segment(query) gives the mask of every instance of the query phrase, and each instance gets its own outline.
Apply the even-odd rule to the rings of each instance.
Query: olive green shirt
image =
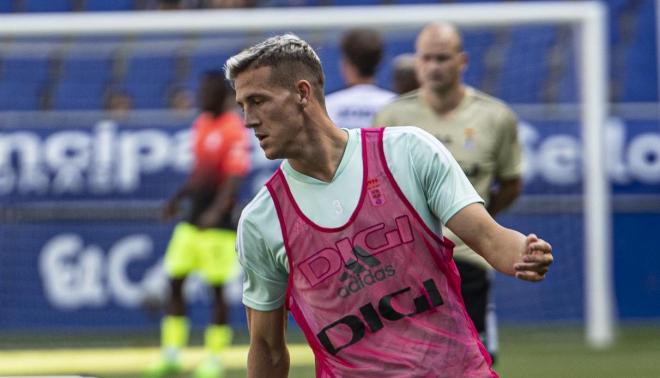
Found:
[[[465,95],[456,109],[445,115],[438,115],[422,97],[419,90],[403,95],[382,109],[374,118],[374,125],[379,126],[409,125],[420,127],[434,136],[445,145],[457,161],[472,184],[487,205],[490,199],[490,190],[494,182],[518,178],[521,174],[521,149],[517,134],[517,118],[509,107],[501,101],[471,87],[466,87]],[[454,254],[455,259],[473,263],[490,268],[489,264],[480,256],[471,250],[455,235],[445,227],[442,233],[456,243]]]

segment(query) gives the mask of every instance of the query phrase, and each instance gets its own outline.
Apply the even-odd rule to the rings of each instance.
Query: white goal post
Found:
[[[606,9],[602,4],[595,2],[523,2],[517,3],[505,3],[355,7],[267,8],[239,10],[217,10],[162,12],[153,11],[133,12],[0,15],[0,37],[67,35],[94,35],[124,33],[146,34],[215,31],[286,30],[293,27],[309,30],[355,26],[420,26],[428,22],[441,20],[455,23],[460,26],[488,26],[556,23],[573,26],[578,33],[580,49],[578,67],[580,118],[582,130],[583,151],[585,255],[585,329],[588,344],[597,348],[608,347],[614,340],[614,312],[611,258],[610,191],[605,169],[604,134],[603,127],[607,113],[606,59],[607,55],[606,30]]]

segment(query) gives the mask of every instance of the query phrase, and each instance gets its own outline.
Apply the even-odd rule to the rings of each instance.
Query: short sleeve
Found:
[[[498,125],[500,133],[499,137],[500,141],[498,151],[496,157],[496,167],[495,175],[498,180],[502,180],[516,178],[521,175],[521,148],[518,137],[518,132],[517,128],[518,122],[516,117],[510,109],[506,108],[498,120]]]
[[[483,199],[477,193],[454,158],[444,145],[429,133],[419,128],[409,127],[413,131],[408,139],[408,150],[410,154],[410,163],[421,185],[431,212],[444,224],[456,213],[467,205],[474,203],[483,203]]]
[[[277,261],[274,254],[266,245],[264,236],[261,231],[250,218],[253,213],[258,214],[258,210],[252,213],[247,208],[240,220],[237,231],[237,251],[240,263],[244,271],[243,286],[243,305],[259,311],[269,311],[277,309],[284,304],[288,279],[288,274],[282,267],[282,263]]]

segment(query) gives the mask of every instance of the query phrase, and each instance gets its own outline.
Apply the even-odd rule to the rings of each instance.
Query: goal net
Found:
[[[613,336],[608,193],[603,164],[602,127],[606,113],[604,10],[599,4],[562,2],[276,9],[52,15],[0,17],[0,187],[2,209],[0,220],[0,267],[12,266],[0,288],[1,303],[14,303],[16,308],[0,315],[0,323],[15,327],[51,324],[67,326],[70,320],[91,326],[107,324],[142,326],[141,306],[163,284],[158,265],[172,226],[156,221],[158,208],[184,178],[191,162],[187,129],[194,116],[195,93],[202,72],[220,68],[229,56],[276,33],[293,32],[309,42],[320,55],[327,78],[327,94],[344,86],[340,75],[338,41],[342,31],[352,27],[375,27],[383,32],[387,52],[377,75],[379,86],[392,87],[391,63],[397,54],[413,52],[415,36],[427,21],[451,21],[461,28],[470,63],[464,76],[468,84],[507,101],[520,117],[520,135],[524,148],[524,194],[510,210],[498,217],[499,221],[524,233],[535,232],[553,244],[556,262],[544,283],[533,285],[498,275],[496,282],[496,303],[501,324],[567,324],[584,322],[588,341],[595,346],[609,345]],[[243,193],[249,197],[274,167],[255,153],[255,171]],[[18,295],[26,289],[35,294],[30,300]],[[97,310],[107,310],[100,319]]]

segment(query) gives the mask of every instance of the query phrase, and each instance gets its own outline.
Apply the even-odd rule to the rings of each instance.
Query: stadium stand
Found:
[[[554,42],[556,27],[519,27],[511,31],[507,39],[509,43],[505,47],[505,54],[509,56],[505,61],[516,62],[515,70],[507,66],[501,67],[496,93],[509,102],[516,103],[539,103],[546,99],[542,98],[543,89],[548,76],[547,56]],[[532,47],[527,43],[522,44],[525,40],[530,38],[536,42]],[[544,64],[537,64],[537,62],[544,62]],[[524,76],[526,80],[519,80]],[[530,99],[530,93],[534,96]]]
[[[136,9],[136,2],[133,0],[114,0],[110,1],[104,0],[85,0],[84,3],[83,9],[87,11],[128,11]]]
[[[42,86],[38,83],[33,82],[19,83],[11,81],[6,82],[0,82],[0,111],[6,110],[27,111],[40,108],[39,104],[42,92],[41,93]]]
[[[51,0],[47,1],[39,0],[23,0],[22,4],[24,11],[29,12],[65,12],[74,10],[74,1],[70,0]]]
[[[103,104],[103,94],[106,88],[104,82],[96,81],[87,81],[83,82],[69,81],[63,81],[56,86],[53,96],[53,108],[59,110],[97,110],[102,108]]]
[[[102,106],[102,93],[110,87],[123,87],[134,99],[135,109],[166,108],[168,91],[175,86],[195,92],[198,75],[206,69],[220,67],[227,56],[249,43],[246,39],[232,39],[234,45],[218,47],[217,36],[158,36],[124,40],[114,39],[108,49],[122,53],[95,55],[93,59],[68,53],[67,44],[50,44],[51,56],[34,57],[32,52],[23,56],[12,49],[12,45],[21,46],[21,39],[0,44],[0,92],[20,94],[3,98],[0,102],[0,110],[79,109],[93,109]],[[465,38],[465,48],[470,57],[470,68],[466,73],[466,82],[513,103],[572,101],[577,98],[574,73],[563,64],[574,55],[574,47],[568,38],[569,32],[552,28],[519,27],[496,32],[467,31]],[[634,102],[657,101],[657,73],[653,61],[648,59],[648,52],[654,50],[656,42],[653,36],[644,36],[645,30],[655,30],[653,2],[646,0],[609,0],[610,20],[610,52],[611,99],[616,102]],[[154,2],[142,0],[49,0],[15,0],[0,2],[0,12],[123,11],[135,9],[153,9]],[[363,5],[429,3],[421,0],[273,0],[260,3],[269,6]],[[334,44],[325,42],[317,48],[322,61],[326,62],[327,92],[340,89],[341,83],[338,64],[339,52]],[[410,39],[387,38],[386,56],[377,76],[380,85],[388,88],[391,58],[397,54],[414,50]],[[155,46],[149,41],[157,41],[168,49],[178,49],[173,58],[163,58],[164,54],[145,56]],[[522,73],[532,80],[525,80],[523,90],[512,85]],[[538,41],[533,48],[523,47],[519,41],[531,38]],[[502,63],[512,58],[519,63],[513,68]],[[94,39],[81,38],[91,45],[98,45]],[[533,67],[534,72],[525,72],[525,67]],[[524,63],[543,61],[544,65]],[[203,6],[205,2],[196,2],[197,6]],[[147,43],[148,49],[139,48]]]

